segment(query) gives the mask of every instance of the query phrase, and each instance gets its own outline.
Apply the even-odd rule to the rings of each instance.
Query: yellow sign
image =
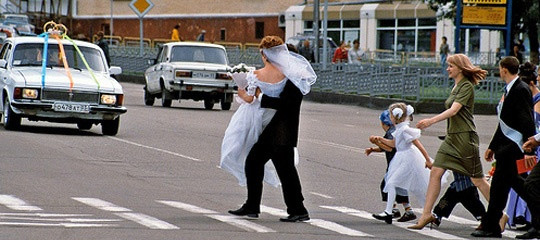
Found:
[[[506,25],[506,7],[490,7],[468,6],[463,6],[463,13],[462,24],[469,24],[490,25]]]
[[[150,0],[132,0],[129,5],[136,14],[140,17],[144,16],[154,5]]]
[[[466,4],[505,4],[507,3],[506,0],[463,0],[463,3]]]

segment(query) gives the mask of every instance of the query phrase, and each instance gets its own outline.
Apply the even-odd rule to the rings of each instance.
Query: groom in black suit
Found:
[[[261,103],[261,108],[271,108],[277,110],[273,118],[263,131],[258,140],[252,148],[247,157],[245,169],[247,181],[248,196],[244,205],[239,210],[230,210],[229,213],[236,215],[257,218],[260,211],[260,206],[262,194],[264,171],[264,166],[271,158],[281,182],[284,198],[287,208],[288,217],[282,218],[279,221],[289,222],[308,221],[309,217],[307,210],[302,203],[304,199],[302,194],[300,180],[294,162],[294,149],[297,145],[298,139],[299,119],[301,102],[303,98],[303,94],[290,80],[286,80],[286,84],[282,92],[278,98],[271,97],[258,92],[257,97]]]
[[[535,134],[535,126],[532,113],[533,109],[532,97],[531,92],[527,84],[520,80],[518,76],[519,62],[515,57],[506,57],[500,61],[499,66],[501,79],[506,83],[505,92],[498,109],[499,119],[499,124],[488,148],[485,153],[485,160],[492,161],[494,156],[497,162],[490,190],[490,200],[486,214],[482,219],[481,227],[470,235],[477,237],[501,237],[501,229],[499,225],[499,221],[506,204],[510,188],[512,188],[528,203],[530,202],[529,197],[524,188],[524,179],[518,175],[516,161],[525,157],[521,147],[527,138]]]

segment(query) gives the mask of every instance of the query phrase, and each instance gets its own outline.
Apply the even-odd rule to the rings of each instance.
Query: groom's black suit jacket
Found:
[[[271,108],[277,110],[274,116],[270,122],[265,128],[259,138],[258,143],[263,144],[267,144],[275,146],[289,146],[296,147],[298,140],[299,119],[301,102],[303,98],[303,94],[301,92],[290,80],[286,80],[287,82],[279,98],[272,97],[262,94],[261,107],[264,108]]]

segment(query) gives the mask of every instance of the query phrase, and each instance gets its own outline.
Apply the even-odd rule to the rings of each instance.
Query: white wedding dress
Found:
[[[224,136],[221,149],[221,154],[220,167],[235,176],[241,186],[246,186],[245,163],[248,154],[252,147],[257,141],[263,130],[274,116],[276,110],[267,108],[261,108],[258,99],[251,103],[247,103],[243,102],[234,114],[231,119]],[[264,94],[271,97],[279,97],[284,87],[287,80],[286,78],[277,83],[272,84],[260,81],[252,71],[247,74],[248,89],[255,89],[254,86],[259,87]],[[264,181],[275,187],[279,186],[280,182],[274,167],[270,160],[265,166]]]

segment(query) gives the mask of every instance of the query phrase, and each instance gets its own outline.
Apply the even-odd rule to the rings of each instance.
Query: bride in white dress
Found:
[[[241,104],[233,116],[225,132],[222,145],[222,154],[220,163],[220,167],[226,170],[235,176],[238,180],[241,186],[246,186],[246,178],[244,168],[245,164],[245,160],[251,148],[257,141],[259,136],[275,114],[276,110],[267,108],[260,108],[260,102],[255,100],[251,103],[247,103],[240,100]],[[248,89],[248,94],[254,95],[257,87],[265,94],[272,97],[279,97],[286,83],[286,77],[277,83],[270,83],[264,82],[258,79],[254,71],[250,71],[247,75]],[[273,186],[278,187],[280,183],[271,161],[265,165],[265,170],[264,181]]]
[[[233,116],[227,128],[222,142],[220,168],[224,169],[236,177],[241,186],[246,186],[245,163],[248,154],[264,129],[273,117],[276,111],[275,109],[265,108],[260,108],[260,101],[255,97],[251,103],[244,102],[239,96],[237,99],[241,104]],[[302,56],[292,52],[289,52],[285,43],[274,47],[261,50],[262,56],[266,66],[262,69],[249,72],[246,77],[247,83],[247,95],[254,96],[257,88],[265,95],[272,97],[279,97],[287,82],[290,81],[298,87],[304,96],[309,93],[311,85],[315,83],[317,77],[310,63]],[[260,80],[257,76],[258,73],[266,68],[277,68],[285,77],[280,82],[271,83]],[[271,160],[265,166],[264,181],[275,187],[281,185]],[[295,165],[298,161],[298,154],[295,148]]]

